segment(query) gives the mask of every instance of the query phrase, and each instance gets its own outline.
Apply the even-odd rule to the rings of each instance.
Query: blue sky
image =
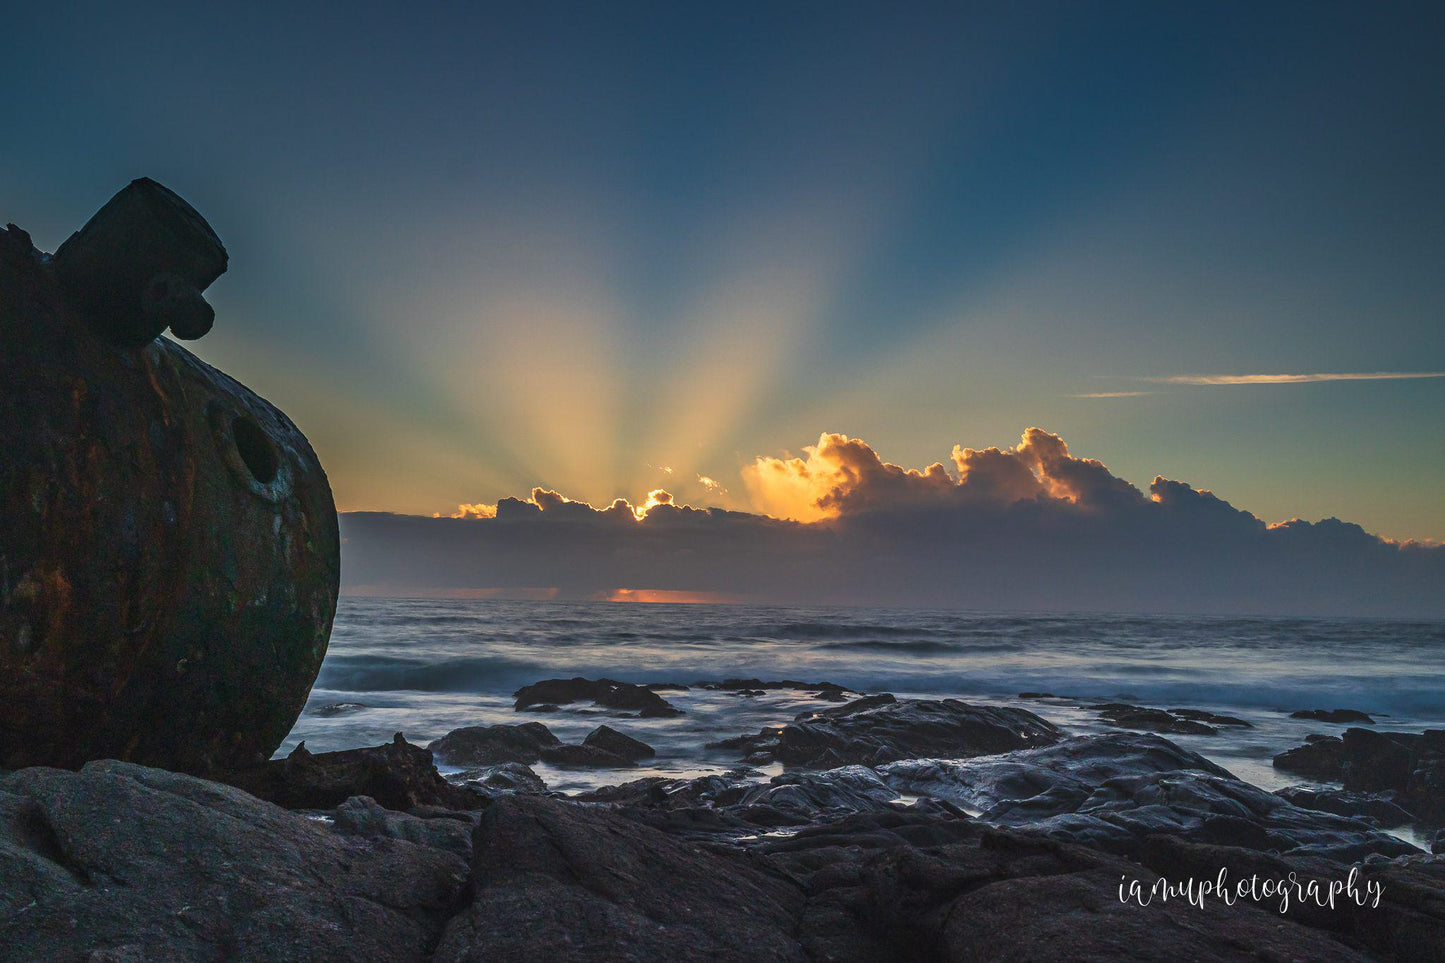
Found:
[[[131,177],[152,175],[188,198],[214,225],[231,252],[231,271],[210,290],[218,325],[194,350],[280,404],[314,440],[343,508],[427,513],[547,487],[599,503],[665,486],[687,501],[749,507],[738,471],[757,456],[796,451],[829,430],[863,437],[889,461],[914,467],[946,459],[953,445],[1010,445],[1037,424],[1144,488],[1155,473],[1189,481],[1269,520],[1337,515],[1388,536],[1445,539],[1445,378],[1208,386],[1151,381],[1172,376],[1445,371],[1445,64],[1441,7],[1424,4],[1025,4],[984,7],[821,4],[784,5],[273,5],[203,11],[180,5],[29,5],[10,11],[0,49],[6,135],[0,143],[0,217],[26,227],[50,251]],[[719,480],[728,493],[703,491],[698,474]]]

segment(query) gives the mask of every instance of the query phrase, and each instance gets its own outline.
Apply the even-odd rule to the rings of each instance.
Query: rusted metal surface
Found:
[[[339,570],[338,522],[328,481],[306,438],[279,409],[167,339],[141,336],[159,321],[196,331],[200,292],[225,266],[225,251],[203,220],[173,194],[144,189],[129,213],[78,233],[60,251],[67,258],[87,245],[84,270],[68,272],[33,248],[23,230],[0,231],[0,768],[39,764],[73,767],[93,758],[115,758],[198,772],[255,765],[269,757],[294,724],[321,664],[335,611]],[[152,201],[169,195],[199,222],[177,232],[166,205],[157,230]],[[133,259],[112,247],[127,237],[126,223],[141,223],[136,235],[162,239],[135,246]]]

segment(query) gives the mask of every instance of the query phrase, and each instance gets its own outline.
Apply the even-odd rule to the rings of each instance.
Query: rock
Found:
[[[1273,794],[1242,781],[1212,763],[1155,735],[1124,734],[1080,737],[1047,748],[960,761],[910,760],[878,768],[884,782],[900,792],[941,797],[979,811],[979,820],[1124,855],[1135,855],[1149,834],[1166,833],[1199,840],[1281,852],[1311,853],[1349,861],[1373,853],[1394,856],[1418,852],[1414,847],[1359,820],[1299,808]]]
[[[950,698],[941,701],[915,700],[880,702],[861,708],[844,706],[837,710],[803,713],[785,727],[715,744],[723,748],[744,749],[750,762],[757,756],[769,757],[790,766],[826,769],[853,763],[875,765],[901,759],[929,756],[961,758],[1050,744],[1061,738],[1058,729],[1032,713],[1016,708],[974,706]]]
[[[829,682],[808,683],[794,680],[764,681],[756,678],[746,679],[738,679],[734,678],[712,683],[697,683],[700,688],[719,691],[737,691],[762,692],[774,690],[793,690],[813,693],[816,697],[831,701],[843,701],[849,690],[842,686]]]
[[[1206,723],[1216,726],[1225,726],[1243,728],[1253,728],[1252,723],[1237,717],[1218,714],[1202,710],[1182,708],[1168,709],[1169,713],[1182,719]]]
[[[654,757],[656,753],[654,749],[645,743],[624,734],[606,725],[602,725],[593,730],[584,738],[583,745],[604,750],[633,761]]]
[[[1031,700],[1056,698],[1055,694],[1048,692],[1037,692],[1027,691],[1018,694],[1018,698]]]
[[[450,922],[433,958],[440,963],[518,959],[715,961],[719,959],[797,961],[808,959],[792,933],[804,898],[799,888],[759,868],[747,857],[701,849],[602,809],[532,797],[500,798],[486,813],[475,835],[472,867],[476,890],[470,906]]]
[[[1348,709],[1335,709],[1331,710],[1317,709],[1296,711],[1290,714],[1290,718],[1342,724],[1357,723],[1374,724],[1374,719],[1368,714],[1358,710]]]
[[[541,794],[547,791],[546,783],[528,766],[520,763],[502,763],[496,765],[467,770],[449,777],[448,781],[465,786],[474,791],[490,796],[506,793]]]
[[[439,805],[457,809],[477,809],[486,802],[481,796],[448,783],[435,769],[430,751],[409,744],[399,732],[392,743],[376,747],[312,754],[301,744],[285,759],[271,761],[259,769],[218,774],[220,780],[287,809],[333,809],[354,796],[368,796],[387,809],[406,811],[425,805]]]
[[[451,853],[382,835],[364,839],[337,833],[328,825],[287,812],[236,789],[198,779],[121,762],[89,763],[79,772],[30,767],[0,780],[0,927],[0,956],[12,960],[370,960],[425,961],[463,897],[468,873],[467,863]]]
[[[1204,735],[1216,735],[1218,730],[1201,722],[1176,716],[1163,710],[1118,703],[1093,706],[1112,725],[1124,728],[1171,734]]]
[[[224,250],[199,214],[159,184],[142,178],[121,192],[47,262],[18,228],[0,232],[0,539],[4,555],[0,608],[1,768],[39,765],[75,768],[90,759],[115,758],[191,772],[255,767],[267,761],[295,724],[326,651],[337,598],[340,547],[335,506],[325,474],[306,438],[280,410],[158,333],[169,323],[178,337],[199,334],[210,320],[199,292],[226,267]]]
[[[1298,807],[1362,819],[1374,826],[1388,828],[1406,825],[1414,821],[1414,816],[1394,802],[1391,793],[1354,793],[1341,790],[1317,789],[1300,786],[1293,786],[1278,790],[1276,794]]]
[[[1284,926],[1295,926],[1300,931],[1333,938],[1366,954],[1368,959],[1445,961],[1445,861],[1420,856],[1390,861],[1370,861],[1354,867],[1306,856],[1280,856],[1227,846],[1199,844],[1166,835],[1148,839],[1140,858],[1147,867],[1172,879],[1192,877],[1216,879],[1222,871],[1227,880],[1293,880],[1303,888],[1315,883],[1327,895],[1330,885],[1351,882],[1365,904],[1341,892],[1333,906],[1322,906],[1308,898],[1299,898],[1298,889],[1283,913],[1277,897],[1262,904]],[[1378,905],[1368,898],[1373,885],[1379,892]]]
[[[1308,742],[1304,745],[1275,756],[1272,761],[1274,768],[1319,780],[1336,781],[1343,779],[1343,742],[1337,737],[1325,737]]]
[[[452,853],[465,860],[470,860],[472,832],[476,823],[465,813],[442,810],[442,814],[429,818],[394,812],[383,807],[370,797],[358,796],[347,800],[334,811],[333,826],[338,833],[370,839],[398,839]]]
[[[541,761],[557,766],[583,768],[631,768],[637,764],[632,760],[596,746],[574,745],[559,745],[542,749]]]
[[[561,745],[560,740],[542,723],[531,722],[515,725],[474,726],[455,729],[429,745],[428,749],[446,764],[462,766],[485,766],[511,762],[530,764],[541,761],[543,750]]]
[[[1321,779],[1342,782],[1345,790],[1354,793],[1394,792],[1397,803],[1428,825],[1445,824],[1445,730],[1427,730],[1421,733],[1403,733],[1349,728],[1340,737],[1319,739],[1276,756],[1274,762],[1277,768]]]
[[[349,702],[343,702],[324,705],[312,710],[312,714],[323,717],[333,717],[350,714],[367,709],[364,704]]]
[[[591,701],[603,707],[621,710],[636,711],[642,718],[679,716],[683,713],[649,688],[607,679],[591,680],[578,677],[569,680],[557,679],[546,680],[521,688],[515,694],[515,710],[521,710],[540,705],[561,705],[579,701]]]
[[[806,895],[796,935],[810,958],[822,960],[1201,960],[1205,961],[1318,959],[1359,961],[1366,958],[1331,935],[1278,917],[1271,907],[1208,901],[1199,909],[1182,900],[1156,901],[1146,908],[1119,901],[1120,882],[1137,878],[1146,890],[1158,877],[1146,868],[1096,851],[1003,831],[980,830],[968,821],[903,812],[861,815],[787,838],[764,838],[751,848],[770,866],[803,884]]]

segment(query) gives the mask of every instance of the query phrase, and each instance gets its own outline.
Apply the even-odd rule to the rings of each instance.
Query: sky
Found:
[[[1266,523],[1338,517],[1393,540],[1445,541],[1445,349],[1445,56],[1445,9],[1436,4],[613,4],[77,5],[59,3],[8,9],[0,46],[4,138],[0,140],[0,213],[51,251],[130,178],[151,175],[190,200],[228,245],[231,269],[206,294],[218,312],[214,332],[188,347],[281,406],[308,435],[327,469],[340,510],[432,516],[546,489],[601,507],[665,488],[678,503],[804,517],[825,514],[815,505],[785,510],[756,484],[757,466],[801,456],[827,432],[861,439],[889,465],[958,473],[953,447],[1011,450],[1037,425],[1146,493],[1156,475],[1208,490]]]

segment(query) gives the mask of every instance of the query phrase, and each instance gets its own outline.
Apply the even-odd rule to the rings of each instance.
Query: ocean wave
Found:
[[[484,692],[500,688],[509,689],[534,679],[539,671],[538,665],[495,657],[463,657],[432,661],[367,655],[343,656],[327,657],[315,684],[324,689],[354,692],[377,692],[407,690],[434,692]]]

